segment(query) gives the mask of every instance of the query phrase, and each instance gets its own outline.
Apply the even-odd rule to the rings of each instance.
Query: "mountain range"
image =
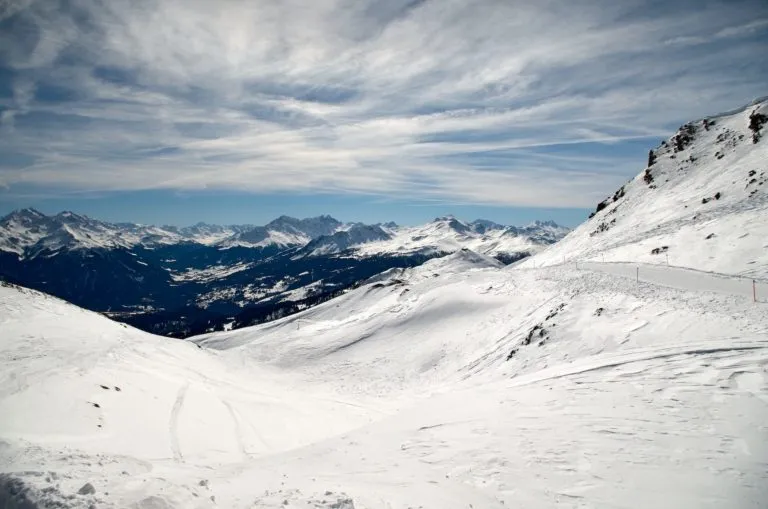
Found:
[[[485,220],[465,222],[449,215],[418,227],[403,227],[391,222],[379,224],[344,223],[328,215],[303,219],[282,216],[263,226],[198,224],[187,227],[161,226],[104,222],[68,211],[49,216],[33,209],[22,209],[0,218],[0,278],[50,293],[92,310],[99,311],[152,332],[180,336],[211,330],[249,325],[293,313],[334,296],[386,269],[417,266],[427,260],[467,248],[509,264],[539,251],[566,235],[569,230],[552,222],[537,222],[523,227],[505,226]]]
[[[373,225],[357,234],[345,225],[306,244],[282,249],[260,261],[222,263],[220,268],[178,270],[169,267],[189,265],[198,251],[228,253],[254,248],[208,246],[198,243],[133,247],[122,261],[141,260],[171,276],[172,284],[199,284],[249,274],[244,283],[257,285],[255,267],[291,266],[297,279],[367,267],[378,272],[330,299],[269,323],[175,340],[147,333],[37,291],[0,281],[0,507],[79,509],[216,509],[334,509],[567,507],[622,508],[765,508],[768,446],[768,166],[768,100],[729,113],[689,122],[650,153],[639,174],[595,206],[595,214],[563,239],[512,265],[466,248],[409,267],[393,266],[386,253],[425,248],[440,250],[461,239],[490,238],[479,250],[504,237],[493,225],[443,218],[395,238],[393,225]],[[76,252],[85,261],[96,249],[65,250],[31,259],[52,264]],[[340,254],[312,255],[313,251],[351,246]],[[366,248],[380,254],[364,258]]]

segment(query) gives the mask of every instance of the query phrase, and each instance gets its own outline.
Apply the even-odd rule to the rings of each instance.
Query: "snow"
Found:
[[[332,395],[306,386],[289,401],[284,401],[285,375],[270,369],[237,368],[192,344],[149,335],[36,292],[4,287],[0,290],[3,335],[2,354],[4,369],[0,377],[0,429],[3,472],[20,462],[51,461],[66,492],[75,492],[83,483],[75,475],[94,476],[89,480],[97,489],[96,497],[77,497],[84,504],[99,500],[107,490],[110,494],[103,507],[126,507],[136,487],[137,478],[159,487],[165,469],[195,465],[221,465],[239,462],[245,458],[294,449],[330,434],[337,434],[369,421],[368,412]],[[183,487],[179,507],[192,507],[192,494]],[[309,417],[323,414],[323,427],[317,427]],[[104,486],[114,482],[103,475],[103,468],[123,486]],[[122,470],[132,473],[131,478],[122,478]],[[33,482],[46,480],[30,473]],[[34,322],[36,332],[30,333],[29,324]]]
[[[501,254],[531,254],[539,252],[547,246],[563,237],[570,230],[550,222],[537,222],[522,228],[509,227],[482,220],[478,220],[471,223],[464,222],[452,216],[444,216],[424,225],[415,227],[381,226],[360,235],[355,242],[343,242],[348,239],[344,237],[334,245],[329,242],[316,246],[309,245],[310,255],[324,255],[341,252],[350,249],[357,256],[391,255],[416,253],[429,254],[452,253],[466,248],[490,256]],[[384,233],[389,234],[389,238],[383,238]]]
[[[64,212],[51,216],[47,216],[33,209],[23,209],[0,219],[0,250],[18,254],[21,258],[28,257],[33,258],[43,251],[56,253],[63,249],[103,249],[130,248],[140,245],[148,247],[176,244],[183,242],[193,242],[209,245],[215,244],[238,233],[243,227],[239,226],[227,227],[212,225],[198,225],[184,228],[151,226],[125,223],[114,224],[96,220],[70,212]]]
[[[224,248],[240,246],[245,247],[264,247],[274,245],[285,248],[289,247],[304,246],[314,239],[326,235],[330,235],[344,228],[344,224],[329,216],[321,216],[312,218],[298,219],[286,216],[282,216],[261,227],[246,229],[231,237],[223,240],[218,245]]]
[[[171,274],[172,280],[176,282],[186,282],[193,281],[203,283],[211,282],[216,280],[225,278],[231,275],[251,268],[254,264],[241,262],[230,265],[216,265],[210,266],[204,269],[188,269],[183,272]]]
[[[262,239],[255,241],[239,236],[223,239],[218,245],[223,248],[242,247],[252,247],[250,248],[265,247],[275,245],[283,248],[295,246],[301,246],[306,244],[312,240],[309,236],[299,233],[290,233],[273,230],[268,230],[266,236]]]
[[[352,498],[356,507],[479,507],[571,505],[641,507],[651,503],[681,507],[759,506],[764,499],[766,446],[763,424],[768,416],[768,333],[766,306],[739,294],[667,288],[585,268],[506,270],[481,265],[468,271],[459,258],[449,277],[433,277],[430,266],[405,271],[387,284],[371,284],[295,316],[257,327],[199,337],[194,344],[150,336],[34,292],[1,288],[3,329],[14,342],[3,341],[2,415],[13,416],[0,424],[3,468],[39,491],[51,485],[66,495],[91,481],[97,493],[75,499],[105,507],[123,507],[155,496],[171,507],[214,507],[247,507],[297,507]],[[549,331],[545,345],[519,343],[537,322]],[[547,321],[560,302],[567,305]],[[519,351],[510,361],[505,360],[513,347]],[[59,479],[46,482],[52,470]]]
[[[626,195],[614,202],[533,260],[525,261],[524,266],[560,264],[567,260],[667,264],[709,271],[762,278],[768,277],[768,171],[765,163],[768,159],[768,144],[765,139],[756,144],[752,144],[748,117],[754,111],[768,111],[768,103],[762,103],[740,111],[729,117],[718,117],[707,131],[701,123],[696,124],[692,143],[681,152],[673,152],[671,140],[668,147],[656,150],[658,161],[651,167],[654,189],[644,182],[642,173],[625,186]],[[668,246],[666,253],[652,254],[653,249]],[[604,223],[609,230],[593,234]]]
[[[231,301],[237,296],[238,288],[234,287],[226,287],[198,294],[195,300],[197,306],[201,308],[206,308],[216,301],[226,300]]]
[[[111,224],[68,212],[47,216],[33,209],[23,209],[0,219],[0,250],[15,253],[21,258],[51,257],[64,250],[133,248],[137,246],[152,248],[189,242],[213,246],[223,250],[236,247],[257,248],[276,247],[282,249],[304,247],[295,257],[331,255],[351,250],[361,256],[389,254],[441,254],[468,248],[487,255],[534,253],[565,235],[568,230],[550,222],[536,222],[523,228],[507,227],[483,220],[466,223],[449,216],[419,227],[399,227],[392,222],[385,225],[344,224],[329,216],[301,220],[283,216],[262,227],[206,225],[202,223],[184,228],[123,223]],[[179,281],[211,281],[230,269],[219,266],[173,275]],[[236,264],[230,273],[238,272],[243,264]]]
[[[768,281],[741,277],[734,277],[726,275],[680,267],[634,263],[601,263],[587,262],[585,263],[577,264],[577,268],[604,272],[658,285],[694,291],[706,291],[746,297],[752,299],[759,295],[759,301],[768,302]]]
[[[280,297],[280,302],[291,302],[300,301],[309,297],[314,293],[319,293],[323,288],[322,280],[320,280],[306,285],[283,293]]]
[[[485,253],[463,250],[415,268],[392,270],[335,299],[272,323],[180,341],[152,336],[31,290],[0,285],[0,505],[13,507],[186,508],[499,508],[506,507],[683,508],[763,508],[768,495],[768,291],[760,242],[744,231],[760,234],[765,217],[760,193],[738,195],[726,185],[764,153],[764,145],[746,140],[729,148],[733,164],[722,168],[716,157],[680,172],[662,161],[654,172],[658,187],[651,190],[641,179],[626,188],[626,195],[558,244],[524,262],[505,268]],[[691,235],[685,247],[680,233],[700,226],[680,204],[700,201],[702,188],[709,194],[721,189],[725,196],[709,204],[705,233],[714,228],[725,244],[715,260],[701,254],[709,240]],[[620,218],[605,232],[589,235],[606,216]],[[717,121],[736,129],[743,124],[743,112]],[[648,248],[667,245],[670,257],[650,254]],[[758,302],[752,302],[751,279],[757,278]],[[705,144],[698,137],[691,146],[704,152]]]

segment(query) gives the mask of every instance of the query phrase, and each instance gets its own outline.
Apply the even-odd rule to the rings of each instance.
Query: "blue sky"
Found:
[[[516,225],[539,217],[573,225],[583,220],[595,204],[641,170],[648,150],[686,121],[734,108],[768,93],[768,4],[763,0],[694,1],[438,0],[221,0],[0,0],[0,214],[31,205],[47,213],[67,209],[108,220],[187,224],[199,221],[261,224],[282,213],[301,217],[329,213],[343,220],[415,224],[449,212],[468,219],[481,217]]]

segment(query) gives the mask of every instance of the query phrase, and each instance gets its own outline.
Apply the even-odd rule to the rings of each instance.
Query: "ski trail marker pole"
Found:
[[[639,267],[636,267],[636,280],[638,284],[639,282]]]
[[[753,282],[753,302],[757,302],[756,293],[756,280],[753,279],[752,284]]]

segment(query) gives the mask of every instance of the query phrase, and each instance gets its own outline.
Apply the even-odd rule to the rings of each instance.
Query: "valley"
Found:
[[[253,283],[282,259],[301,286],[286,285],[278,290],[306,299],[304,287],[343,268],[346,257],[372,253],[370,270],[337,294],[256,325],[200,333],[183,340],[148,333],[37,290],[6,282],[0,287],[0,506],[30,508],[225,508],[425,509],[590,507],[763,508],[768,493],[768,190],[756,177],[767,171],[768,143],[751,137],[752,116],[768,112],[764,99],[730,113],[691,122],[657,148],[645,169],[599,205],[591,218],[556,242],[538,243],[536,252],[506,266],[468,224],[447,217],[423,228],[446,233],[438,244],[409,233],[403,250],[392,250],[392,239],[362,243],[348,251],[352,236],[337,235],[345,249],[335,252],[327,236],[256,261],[210,259],[207,265],[164,272],[173,284],[198,285],[198,300],[219,280]],[[395,265],[383,253],[413,253],[423,256],[419,263]],[[171,258],[170,252],[145,247],[139,261]],[[457,242],[472,237],[472,247]],[[274,290],[278,279],[265,279]]]
[[[452,217],[439,218],[426,225],[412,228],[387,225],[344,224],[328,216],[300,220],[283,216],[263,227],[199,225],[183,228],[104,223],[68,212],[49,217],[32,209],[17,211],[0,220],[0,278],[49,293],[153,333],[180,338],[226,328],[252,325],[297,312],[336,295],[389,268],[408,268],[464,248],[472,248],[509,263],[531,255],[563,237],[570,230],[552,223],[535,223],[522,229],[480,221],[469,224]]]

